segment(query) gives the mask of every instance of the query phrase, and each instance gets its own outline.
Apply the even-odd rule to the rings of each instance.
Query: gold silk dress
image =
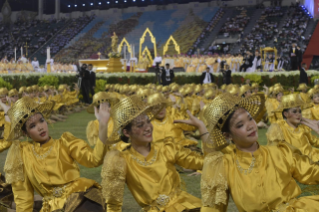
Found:
[[[319,184],[319,166],[311,161],[307,156],[301,154],[299,150],[284,142],[280,142],[275,146],[261,146],[253,153],[255,160],[254,165],[250,173],[245,174],[239,170],[237,162],[242,169],[247,169],[251,164],[253,159],[252,154],[238,150],[234,145],[229,146],[226,155],[219,152],[210,153],[205,158],[201,185],[203,205],[201,212],[226,212],[229,196],[231,195],[236,205],[239,212],[251,212],[255,211],[266,212],[276,211],[283,212],[304,212],[317,211],[319,207],[319,196],[312,196],[297,198],[302,192],[296,181],[305,184]]]
[[[282,112],[278,112],[275,110],[277,110],[280,103],[276,99],[272,98],[267,98],[267,99],[265,103],[266,108],[268,116],[269,121],[270,123],[274,123],[279,120],[283,120]]]
[[[34,190],[43,197],[43,206],[41,211],[46,211],[50,212],[58,209],[62,209],[68,197],[73,193],[80,192],[84,192],[92,187],[101,188],[99,184],[93,180],[80,177],[80,172],[77,163],[87,167],[96,167],[102,165],[107,148],[101,141],[98,141],[94,149],[93,149],[84,141],[75,137],[70,133],[63,133],[60,139],[52,139],[41,147],[39,143],[31,142],[20,142],[20,150],[23,162],[24,176],[24,181],[19,181],[12,184],[13,193],[17,212],[33,212],[33,206]]]
[[[186,72],[190,72],[191,73],[196,72],[199,62],[199,59],[197,58],[195,58],[191,60],[191,65],[189,66],[188,67],[186,71]]]
[[[275,123],[271,125],[266,135],[267,135],[268,145],[271,145],[280,141],[285,141],[295,147],[299,149],[302,153],[302,154],[307,155],[315,162],[319,161],[319,149],[313,147],[319,147],[319,138],[311,133],[312,130],[308,127],[304,125],[300,125],[296,128],[295,129],[289,125],[287,123],[284,119]]]
[[[122,206],[125,182],[138,204],[143,208],[143,211],[152,212],[164,211],[169,212],[180,212],[185,210],[197,208],[201,207],[201,200],[180,189],[180,177],[174,165],[177,164],[183,167],[191,169],[202,169],[203,161],[203,157],[197,153],[193,152],[189,149],[175,143],[172,138],[166,138],[164,141],[151,144],[151,149],[149,155],[145,157],[140,154],[131,146],[119,153],[117,157],[112,156],[114,162],[108,163],[110,160],[105,159],[102,171],[102,183],[104,196],[106,200],[108,212],[120,212]]]
[[[314,120],[319,120],[319,105],[315,104],[312,104],[314,105],[310,108],[303,110],[302,111],[302,116],[309,119]]]
[[[175,109],[174,108],[172,114],[167,113],[165,118],[161,121],[155,118],[151,121],[151,122],[153,126],[153,140],[154,142],[163,140],[167,137],[171,137],[174,138],[174,141],[179,144],[185,147],[188,146],[197,146],[198,142],[194,140],[188,139],[184,135],[183,131],[192,131],[196,130],[192,126],[178,123],[174,124],[174,120],[184,119],[183,118],[175,112],[174,113]]]

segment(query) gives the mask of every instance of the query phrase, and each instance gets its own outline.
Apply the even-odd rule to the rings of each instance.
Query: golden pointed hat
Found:
[[[314,93],[315,94],[318,94],[319,93],[319,89],[313,88],[309,90],[308,93],[309,97],[312,98],[313,98]]]
[[[272,92],[272,94],[275,98],[276,95],[280,93],[284,93],[284,88],[280,85],[278,86],[274,86]]]
[[[198,93],[202,91],[202,86],[199,84],[195,86],[194,92],[197,93]]]
[[[38,91],[38,87],[39,89],[38,85],[33,85],[31,86],[33,91]]]
[[[106,84],[105,86],[105,90],[109,90],[111,88],[110,84]]]
[[[48,85],[46,85],[43,87],[44,91],[48,91],[50,88],[50,86]]]
[[[147,104],[151,107],[155,108],[158,112],[159,111],[163,108],[168,106],[172,104],[166,99],[168,98],[165,98],[164,94],[160,93],[155,93],[150,95],[147,98]]]
[[[26,87],[26,92],[30,94],[31,93],[33,92],[33,88],[31,86],[27,86],[29,87]]]
[[[247,84],[243,85],[242,85],[239,90],[240,97],[241,96],[245,94],[245,93],[251,90],[251,86]]]
[[[300,91],[304,90],[308,90],[309,88],[305,83],[300,83],[302,84],[299,84],[298,88],[296,89]]]
[[[113,130],[110,137],[107,140],[107,144],[113,144],[119,142],[122,131],[122,129],[130,123],[136,118],[142,114],[144,113],[149,116],[150,119],[152,119],[154,115],[153,111],[150,110],[150,105],[143,101],[142,100],[139,96],[135,95],[121,99],[116,105],[115,104],[111,110],[111,116],[113,120],[114,124]]]
[[[207,99],[211,99],[216,95],[216,91],[212,89],[210,89],[206,91],[204,95],[204,98]]]
[[[11,89],[8,94],[9,97],[12,97],[17,95],[20,93],[15,89]]]
[[[101,103],[105,102],[109,102],[111,107],[112,108],[115,104],[119,102],[119,99],[118,99],[116,94],[112,92],[99,92],[95,94],[94,93],[92,104],[87,108],[87,112],[90,113],[94,113],[94,107],[98,107]]]
[[[19,92],[19,94],[21,94],[25,92],[27,92],[27,91],[25,86],[21,86],[23,87],[20,87]]]
[[[170,90],[171,89],[167,86],[164,86],[161,91],[163,93],[169,92]]]
[[[222,90],[226,90],[227,85],[225,84],[223,84],[220,89]]]
[[[278,112],[282,112],[285,108],[286,109],[297,107],[300,107],[305,106],[306,103],[303,101],[299,94],[288,94],[283,96],[279,105],[276,111]]]
[[[254,89],[259,87],[259,84],[257,83],[252,83],[251,89],[252,87]]]
[[[8,91],[6,87],[2,87],[4,88],[0,88],[0,96],[6,96],[8,93]]]
[[[207,128],[210,135],[211,141],[204,144],[205,151],[210,152],[217,149],[218,150],[223,148],[229,144],[226,140],[221,131],[221,130],[229,116],[233,112],[238,108],[243,108],[249,112],[253,118],[259,117],[264,110],[265,104],[265,99],[264,95],[258,94],[245,98],[240,97],[232,95],[228,93],[224,93],[219,95],[212,101],[206,106],[203,112],[202,117],[204,119],[204,123],[207,123]],[[256,120],[257,122],[261,120]]]
[[[21,128],[30,117],[37,113],[40,113],[46,118],[50,115],[55,103],[52,101],[47,101],[41,104],[36,103],[33,99],[27,96],[20,98],[17,102],[16,101],[13,105],[8,111],[8,115],[10,119],[11,123],[11,129],[8,138],[10,140],[14,140],[20,138],[23,134],[22,130]]]

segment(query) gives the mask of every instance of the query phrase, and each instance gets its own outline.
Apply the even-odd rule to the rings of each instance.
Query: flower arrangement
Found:
[[[97,81],[96,79],[96,83],[95,90],[94,88],[95,93],[102,91],[106,90],[105,89],[105,86],[107,82],[106,80],[102,79],[98,79]]]
[[[5,87],[9,90],[13,88],[12,84],[8,82],[7,82],[2,78],[0,78],[0,86],[1,88]]]
[[[59,78],[55,76],[49,75],[45,75],[47,76],[40,77],[38,81],[38,85],[41,86],[43,86],[48,85],[53,86],[57,88],[59,84]]]
[[[247,75],[243,78],[248,79],[252,82],[254,82],[260,84],[263,82],[262,79],[261,75],[252,74],[248,75]]]
[[[109,58],[121,58],[122,57],[120,53],[118,52],[110,52],[108,55]]]

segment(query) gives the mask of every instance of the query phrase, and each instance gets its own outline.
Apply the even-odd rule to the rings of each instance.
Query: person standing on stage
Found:
[[[307,65],[304,63],[303,63],[301,68],[300,71],[300,77],[299,84],[304,83],[308,85],[308,77],[306,71]]]
[[[32,64],[33,68],[35,72],[38,72],[39,66],[39,62],[35,56],[34,59],[31,64]]]
[[[301,57],[303,57],[303,53],[300,48],[301,47],[297,46],[298,54],[297,52],[298,65],[298,69],[301,70],[302,68],[302,64],[301,66],[303,58]]]
[[[223,75],[223,84],[231,84],[231,73],[232,73],[230,69],[230,67],[227,63],[225,66],[225,70],[221,70],[221,71]]]
[[[260,70],[261,68],[261,64],[262,60],[260,55],[258,51],[255,51],[255,55],[253,60],[252,63],[252,67],[253,71],[251,72],[255,72],[256,70]]]
[[[93,97],[95,92],[94,91],[96,84],[96,75],[94,71],[93,70],[93,65],[91,64],[88,65],[88,70],[90,74],[90,92],[92,96],[93,99]]]
[[[89,98],[90,82],[90,73],[87,69],[87,65],[85,64],[83,64],[81,68],[80,75],[82,77],[81,88],[83,97],[83,101],[88,104],[90,103]]]
[[[206,84],[214,82],[214,77],[210,72],[210,67],[207,67],[206,70],[206,72],[203,72],[200,79],[201,83],[202,84]]]
[[[291,70],[297,70],[298,68],[298,50],[295,43],[294,44],[293,42],[292,47],[289,52],[291,64]]]
[[[167,63],[165,67],[166,68],[162,67],[161,72],[162,82],[164,86],[167,85],[171,84],[173,82],[174,76],[175,78],[174,72],[171,68],[170,70],[170,64]]]

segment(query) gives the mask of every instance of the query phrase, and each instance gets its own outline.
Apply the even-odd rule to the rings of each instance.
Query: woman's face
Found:
[[[286,112],[284,112],[284,116],[286,117],[286,121],[296,127],[300,124],[302,116],[301,109],[300,107],[294,107],[296,108],[291,108]]]
[[[19,97],[20,96],[16,95],[11,97],[11,100],[14,104],[19,98]]]
[[[49,134],[48,127],[47,123],[42,115],[43,114],[37,113],[29,118],[26,122],[25,124],[26,126],[26,134],[34,141],[39,143],[43,143],[47,142],[50,138],[49,139]]]
[[[147,115],[143,114],[139,116],[132,121],[132,126],[130,131],[125,130],[124,128],[123,133],[123,134],[128,137],[129,137],[132,143],[151,143],[153,140],[152,135],[153,127]]]
[[[164,107],[156,116],[155,118],[161,120],[165,118],[166,114],[166,108]]]
[[[319,104],[319,94],[314,94],[313,97],[313,101],[315,104]]]
[[[278,102],[282,102],[281,101],[283,94],[282,92],[281,92],[277,94],[276,98]]]
[[[4,105],[7,101],[6,95],[5,95],[1,97],[0,97],[3,104],[4,102]]]
[[[249,91],[245,92],[245,96],[246,98],[251,96],[252,95],[251,90],[247,90]]]
[[[229,133],[224,133],[225,137],[231,139],[235,144],[241,148],[248,148],[252,146],[258,139],[258,130],[257,125],[255,121],[252,117],[245,109],[241,108],[240,108],[235,111],[235,112],[230,120],[229,129]]]

